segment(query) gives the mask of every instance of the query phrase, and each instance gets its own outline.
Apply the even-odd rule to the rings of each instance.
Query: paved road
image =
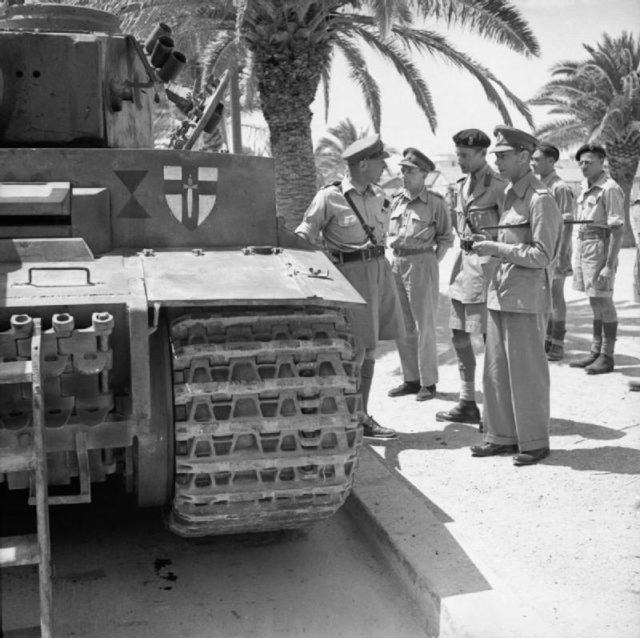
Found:
[[[52,538],[55,569],[54,590],[57,637],[126,638],[220,638],[281,637],[412,638],[425,635],[399,584],[357,534],[349,517],[343,512],[297,536],[265,535],[188,540],[173,536],[163,528],[160,511],[104,504],[52,508]],[[37,623],[37,583],[35,567],[5,569],[0,576],[3,630],[33,625]],[[4,517],[2,528],[11,523]]]

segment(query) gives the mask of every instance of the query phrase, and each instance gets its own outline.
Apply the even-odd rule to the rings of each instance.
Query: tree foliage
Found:
[[[633,237],[628,222],[629,199],[632,185],[640,160],[640,39],[624,31],[618,38],[604,33],[600,42],[594,46],[583,44],[589,56],[579,61],[561,61],[551,68],[552,79],[541,88],[530,104],[550,107],[550,114],[557,117],[539,128],[537,132],[540,138],[564,148],[587,141],[602,143],[606,149],[612,177],[619,183],[625,192],[626,202],[627,227],[625,245],[632,245]]]

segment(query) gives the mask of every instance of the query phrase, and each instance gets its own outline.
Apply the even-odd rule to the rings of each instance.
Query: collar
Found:
[[[343,193],[347,193],[348,191],[353,190],[358,194],[363,195],[367,193],[375,194],[372,184],[367,184],[365,191],[361,193],[354,185],[347,174],[343,179],[341,185],[341,189]]]
[[[545,177],[540,179],[545,186],[549,187],[552,182],[558,177],[556,172],[554,170]]]
[[[523,198],[525,194],[527,189],[531,184],[535,178],[532,170],[530,170],[516,182],[510,184],[507,190],[512,190],[519,198]]]
[[[587,191],[591,189],[596,187],[602,189],[608,177],[607,172],[603,171],[596,181],[590,185],[587,179],[583,180],[582,185],[584,191]]]
[[[418,199],[422,201],[423,203],[427,203],[428,197],[428,190],[425,184],[422,189],[417,196],[413,197],[410,194],[405,188],[402,192],[403,197],[409,201],[413,201]]]

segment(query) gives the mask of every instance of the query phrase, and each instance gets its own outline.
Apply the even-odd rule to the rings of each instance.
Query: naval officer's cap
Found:
[[[354,142],[345,149],[342,154],[342,158],[349,163],[352,163],[368,159],[385,159],[389,157],[389,153],[384,150],[384,145],[380,138],[378,134],[360,139]]]
[[[514,150],[525,150],[533,152],[539,143],[533,135],[519,129],[504,125],[497,125],[494,130],[494,135],[496,138],[496,146],[492,149],[492,153],[496,153]]]
[[[452,139],[457,147],[468,148],[488,148],[491,143],[489,136],[479,129],[471,128],[462,130],[455,134]]]
[[[403,159],[398,163],[402,166],[413,167],[425,172],[430,172],[435,170],[435,164],[427,156],[417,149],[410,146],[403,151]]]

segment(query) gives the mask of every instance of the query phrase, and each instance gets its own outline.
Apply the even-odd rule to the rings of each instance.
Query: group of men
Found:
[[[571,189],[554,173],[559,149],[538,142],[532,135],[509,126],[496,126],[494,153],[499,175],[486,162],[491,139],[479,129],[466,129],[453,136],[458,162],[464,175],[457,185],[454,226],[462,245],[451,274],[449,324],[461,379],[460,400],[451,410],[437,413],[436,420],[479,424],[485,443],[471,447],[472,456],[483,457],[514,452],[514,465],[532,465],[549,455],[549,362],[562,359],[565,328],[564,278],[573,271],[574,287],[587,293],[593,312],[593,341],[589,356],[569,364],[595,374],[612,371],[617,322],[612,293],[624,219],[622,190],[604,171],[605,150],[600,146],[586,143],[575,155],[586,181],[575,203]],[[316,195],[295,232],[314,246],[321,245],[367,303],[351,312],[362,399],[364,436],[389,440],[398,434],[376,422],[367,409],[375,362],[375,349],[379,339],[396,339],[405,381],[388,392],[391,397],[415,394],[418,402],[435,398],[438,379],[436,325],[439,288],[439,264],[454,240],[450,211],[443,197],[425,187],[427,175],[436,168],[431,160],[417,148],[406,148],[400,163],[404,188],[388,200],[378,183],[389,155],[378,135],[357,140],[342,153],[349,170],[343,180],[323,187]],[[471,337],[476,333],[485,339],[482,418],[475,397],[475,356]],[[572,265],[572,225],[578,225],[576,249]],[[394,254],[390,263],[385,256],[387,248]]]

